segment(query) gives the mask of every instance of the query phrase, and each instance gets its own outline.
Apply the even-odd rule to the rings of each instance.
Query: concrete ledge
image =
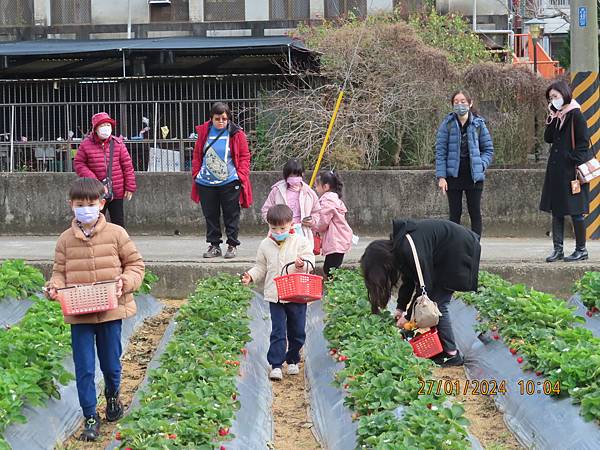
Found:
[[[358,233],[384,236],[390,233],[392,219],[400,217],[423,218],[448,218],[447,200],[437,189],[433,170],[382,170],[378,171],[354,171],[342,173],[349,223]],[[67,173],[0,173],[0,234],[10,235],[37,234],[44,235],[61,233],[68,225],[72,216],[66,202],[68,187],[76,175]],[[539,211],[538,206],[545,171],[537,169],[490,169],[488,173],[482,203],[485,236],[520,237],[543,237],[550,228],[550,216]],[[131,202],[126,202],[125,211],[128,232],[135,234],[173,235],[176,231],[187,234],[203,234],[204,221],[200,208],[190,200],[191,178],[189,173],[144,173],[137,173],[138,191]],[[279,172],[255,172],[250,175],[253,184],[254,206],[242,211],[241,234],[247,234],[265,230],[260,210],[272,186],[280,177]],[[466,206],[463,217],[468,222]]]

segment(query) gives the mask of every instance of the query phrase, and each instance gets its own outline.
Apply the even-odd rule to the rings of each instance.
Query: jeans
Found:
[[[452,297],[453,291],[442,289],[434,289],[430,292],[428,292],[429,298],[433,301],[435,301],[442,315],[439,319],[439,322],[437,326],[438,334],[443,348],[445,352],[449,352],[457,350],[448,310],[448,305]]]
[[[470,189],[468,190],[464,190],[466,196],[468,211],[471,222],[471,230],[481,237],[482,232],[482,224],[481,205],[482,189]],[[447,195],[449,206],[449,220],[460,225],[461,222],[462,210],[462,196],[463,190],[448,190]]]
[[[200,196],[200,201],[202,209],[206,222],[206,241],[211,244],[217,246],[222,243],[221,221],[220,219],[222,211],[227,239],[227,244],[236,247],[240,245],[238,238],[240,215],[240,203],[241,183],[237,181],[221,186],[209,186],[197,185]]]
[[[298,364],[300,361],[300,351],[305,341],[305,330],[307,305],[298,303],[277,303],[269,302],[272,329],[270,337],[270,345],[267,356],[268,363],[274,368],[280,368],[284,361],[290,364]]]
[[[96,414],[97,398],[94,380],[95,370],[95,358],[96,350],[104,378],[106,389],[109,395],[115,395],[120,389],[121,367],[120,359],[122,351],[121,338],[122,319],[98,324],[77,324],[71,325],[71,337],[77,389],[80,405],[86,417]]]
[[[106,216],[106,212],[108,211],[111,223],[118,225],[125,228],[124,211],[124,199],[114,199],[107,203],[101,212]]]

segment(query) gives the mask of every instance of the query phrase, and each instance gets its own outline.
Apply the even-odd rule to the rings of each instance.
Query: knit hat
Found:
[[[92,123],[92,129],[95,130],[98,126],[102,124],[107,123],[111,124],[114,129],[116,125],[116,121],[110,117],[108,113],[104,112],[99,112],[101,113],[94,114],[91,119]]]

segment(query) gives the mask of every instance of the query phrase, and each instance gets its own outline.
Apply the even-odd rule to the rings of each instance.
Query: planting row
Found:
[[[358,443],[361,447],[382,449],[403,448],[466,449],[471,447],[466,427],[468,423],[461,405],[452,403],[443,393],[419,395],[420,381],[432,379],[433,362],[415,357],[411,346],[403,340],[390,313],[386,311],[378,315],[372,315],[362,277],[356,271],[336,271],[335,280],[328,284],[328,291],[323,303],[326,314],[325,336],[329,342],[331,355],[346,366],[336,374],[336,383],[346,391],[345,403],[354,411],[353,419],[358,421]]]
[[[148,374],[149,384],[141,391],[139,407],[121,421],[116,438],[121,448],[146,449],[182,448],[206,449],[219,448],[221,442],[233,437],[229,430],[234,420],[235,412],[240,406],[237,396],[236,383],[240,370],[240,358],[244,357],[247,351],[245,347],[250,339],[249,318],[246,312],[252,295],[250,290],[242,286],[236,278],[224,275],[200,281],[195,292],[191,295],[176,317],[177,325],[171,339],[160,357],[160,366]]]
[[[574,309],[565,302],[550,295],[519,285],[513,285],[497,276],[482,271],[479,278],[481,284],[477,293],[461,294],[461,298],[479,311],[477,330],[483,332],[489,331],[493,339],[502,340],[506,343],[510,351],[525,370],[530,369],[549,380],[549,394],[557,396],[568,396],[581,405],[580,412],[586,420],[600,421],[600,339],[594,336],[590,330],[576,325],[586,322],[584,318],[574,315]]]

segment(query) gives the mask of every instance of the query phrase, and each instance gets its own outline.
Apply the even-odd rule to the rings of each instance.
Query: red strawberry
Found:
[[[510,348],[510,353],[514,355],[518,352],[517,351],[515,348]]]
[[[337,349],[333,348],[330,350],[330,354],[333,355],[337,353]]]
[[[522,357],[519,357],[518,356],[517,361],[520,365],[523,361],[523,358]]]
[[[115,436],[115,439],[118,441],[122,440],[122,437],[120,432],[117,432]]]
[[[125,450],[132,450],[132,448],[130,447],[126,447]]]
[[[430,403],[428,403],[427,406],[428,409],[432,409],[432,404]]]
[[[236,360],[231,362],[233,363],[232,364],[235,366],[239,366],[240,364],[240,362]]]
[[[586,315],[591,318],[593,316],[593,312],[591,310],[587,310],[589,311],[586,311]]]
[[[592,308],[592,312],[595,313],[599,312],[600,310],[598,307],[594,306]]]
[[[235,402],[237,398],[237,395],[235,394],[234,395],[233,393],[232,398]]]
[[[542,374],[542,372],[541,371],[537,371],[535,372],[537,376],[541,376]]]
[[[225,436],[229,434],[229,429],[227,428],[220,428],[218,432],[219,436]]]
[[[349,384],[345,384],[344,387],[344,389],[348,389],[349,388]]]
[[[220,450],[226,450],[226,447],[223,445],[221,445],[220,448]]]
[[[495,335],[492,335],[492,338],[495,340],[499,340],[500,338],[501,337],[497,334],[493,334]]]
[[[177,436],[176,434],[169,434],[168,437],[169,439],[174,440],[178,437]]]
[[[341,362],[345,361],[349,358],[348,357],[344,355],[340,355],[338,359]]]

